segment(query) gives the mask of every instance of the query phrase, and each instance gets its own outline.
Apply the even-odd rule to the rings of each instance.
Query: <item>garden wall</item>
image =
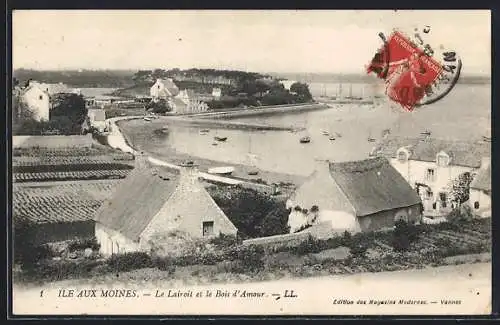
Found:
[[[298,246],[302,242],[307,239],[311,236],[309,233],[301,232],[300,233],[286,234],[282,235],[278,235],[245,240],[243,241],[243,245],[257,245],[264,246],[267,248],[273,248],[287,246]]]
[[[30,148],[34,147],[47,148],[60,148],[83,147],[91,147],[93,142],[91,133],[86,135],[72,135],[68,136],[60,135],[34,136],[12,136],[12,144],[13,148]]]

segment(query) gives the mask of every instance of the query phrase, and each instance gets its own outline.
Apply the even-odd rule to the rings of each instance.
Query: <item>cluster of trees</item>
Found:
[[[52,104],[49,121],[38,121],[33,118],[33,113],[27,106],[18,96],[14,96],[12,102],[13,124],[13,135],[41,135],[51,133],[67,135],[78,134],[82,133],[82,125],[87,116],[87,110],[83,96],[76,94],[58,94],[51,98]]]
[[[120,88],[130,86],[132,83],[133,72],[125,70],[88,70],[56,71],[48,71],[25,69],[17,69],[12,73],[15,77],[23,82],[30,79],[37,80],[41,82],[47,82],[56,83],[60,82],[77,87],[87,88],[85,87],[116,88]]]
[[[164,114],[172,111],[172,108],[166,100],[162,99],[160,99],[160,100],[156,102],[152,101],[147,103],[145,107],[147,111],[149,111],[160,114]]]
[[[235,187],[230,190],[219,191],[215,188],[209,191],[214,200],[238,229],[238,233],[242,239],[262,237],[288,233],[289,229],[287,223],[290,210],[286,209],[285,202],[277,200],[270,196],[251,189],[240,187]]]

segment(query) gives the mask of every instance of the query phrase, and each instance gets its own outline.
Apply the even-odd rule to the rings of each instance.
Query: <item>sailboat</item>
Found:
[[[304,127],[305,131],[305,135],[300,138],[299,141],[301,143],[309,143],[311,140],[310,136],[308,135],[307,126],[307,120],[306,118],[304,125],[305,125]]]
[[[253,175],[251,176],[258,175],[259,171],[255,168],[255,162],[258,158],[258,156],[254,154],[252,154],[251,137],[251,133],[249,133],[248,153],[247,156],[251,169],[248,171],[248,175]]]
[[[368,139],[367,138],[368,142],[375,142],[375,140],[371,135],[371,130],[370,128]]]

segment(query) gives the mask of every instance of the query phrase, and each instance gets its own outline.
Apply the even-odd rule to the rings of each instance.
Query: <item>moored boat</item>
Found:
[[[311,140],[309,136],[305,136],[301,138],[300,138],[299,142],[302,143],[309,143]]]
[[[227,167],[216,167],[208,169],[208,173],[210,174],[225,175],[231,175],[234,171],[234,167],[229,166]]]
[[[223,142],[227,140],[227,137],[222,137],[216,136],[215,135],[214,140],[221,142]]]

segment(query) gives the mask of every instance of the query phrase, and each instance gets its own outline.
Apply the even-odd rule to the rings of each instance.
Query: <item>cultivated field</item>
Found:
[[[68,182],[67,184],[43,186],[27,186],[15,185],[13,189],[13,200],[12,204],[13,210],[14,222],[44,223],[51,222],[76,221],[89,220],[104,200],[110,196],[119,183],[119,181],[113,180],[108,181],[90,182]]]

